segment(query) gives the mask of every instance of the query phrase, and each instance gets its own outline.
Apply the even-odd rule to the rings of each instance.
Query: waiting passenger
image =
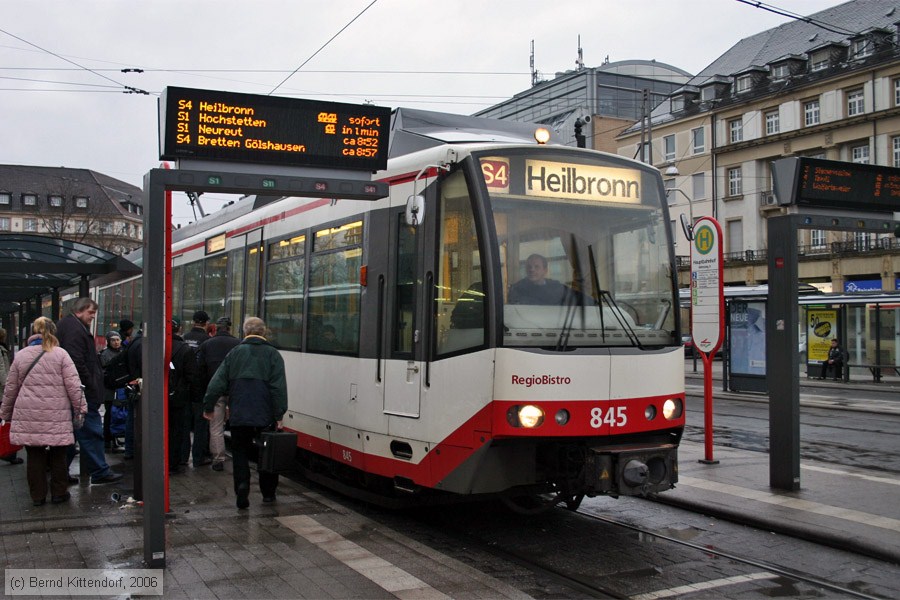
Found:
[[[342,350],[342,346],[339,340],[338,340],[335,327],[329,324],[327,324],[322,327],[322,332],[318,341],[318,350],[329,352],[338,352]]]
[[[197,356],[204,393],[209,384],[212,377],[231,350],[241,342],[231,334],[232,322],[229,317],[220,317],[216,323],[216,332],[213,337],[200,344]],[[222,471],[227,457],[225,449],[224,432],[225,421],[227,420],[226,409],[227,397],[221,396],[216,402],[213,412],[213,416],[209,421],[209,445],[212,458],[212,469],[216,471]]]
[[[202,403],[203,397],[202,392],[196,396],[191,397],[189,406],[190,416],[182,442],[179,464],[186,465],[191,456],[194,468],[212,464],[209,445],[209,424],[203,417]],[[183,335],[183,340],[196,354],[201,344],[210,339],[208,328],[210,318],[207,312],[203,310],[196,310],[192,317],[192,328]],[[193,432],[193,441],[190,437]]]
[[[220,397],[227,395],[231,429],[234,486],[237,509],[249,508],[250,475],[249,452],[255,438],[264,430],[280,427],[283,416],[287,409],[287,388],[284,361],[279,352],[265,339],[266,327],[264,320],[250,316],[243,324],[244,340],[227,354],[224,361],[214,374],[204,397],[204,417],[210,421],[213,417],[213,410]],[[275,502],[279,474],[259,471],[259,486],[265,503]]]
[[[50,318],[39,317],[32,326],[33,335],[28,339],[28,346],[18,352],[11,367],[0,410],[0,419],[11,421],[11,442],[25,446],[27,454],[27,478],[33,506],[44,506],[48,490],[47,473],[49,469],[51,500],[55,505],[69,500],[66,454],[68,447],[74,444],[73,427],[73,415],[87,413],[88,409],[82,391],[81,380],[74,362],[66,351],[60,347],[56,335],[56,327]]]
[[[833,378],[835,382],[842,379],[843,367],[845,361],[844,350],[840,347],[838,338],[832,338],[827,358],[822,364],[821,371],[819,379],[826,379],[829,368],[834,370]]]
[[[563,305],[567,295],[568,288],[558,281],[547,278],[548,270],[548,260],[540,254],[531,254],[526,261],[526,277],[511,286],[509,290],[508,300],[509,304],[554,305]]]

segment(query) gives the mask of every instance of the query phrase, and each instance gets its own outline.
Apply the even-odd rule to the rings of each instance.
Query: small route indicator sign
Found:
[[[721,227],[717,221],[709,217],[701,217],[694,226],[694,238],[691,249],[691,330],[694,347],[708,355],[714,355],[723,342],[724,334],[724,293],[722,273],[723,256]]]
[[[382,107],[186,88],[167,87],[159,100],[160,158],[169,160],[188,159],[302,166],[314,166],[369,171],[385,169],[387,162],[390,108]]]

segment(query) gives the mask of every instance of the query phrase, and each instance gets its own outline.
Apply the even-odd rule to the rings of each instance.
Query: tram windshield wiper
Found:
[[[623,311],[616,302],[612,294],[607,290],[601,289],[599,285],[599,278],[592,244],[587,247],[591,271],[593,291],[599,302],[598,307],[600,311],[601,331],[603,331],[603,339],[605,342],[604,304],[609,307],[610,311],[616,319],[619,325],[626,333],[631,343],[641,349],[644,349],[639,337],[629,323]]]

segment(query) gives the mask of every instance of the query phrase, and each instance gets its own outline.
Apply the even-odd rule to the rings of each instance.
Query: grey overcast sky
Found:
[[[4,0],[0,5],[0,101],[3,115],[0,163],[89,168],[141,187],[144,173],[158,165],[157,97],[166,85],[265,94],[277,87],[276,95],[415,108],[469,114],[530,88],[530,48],[534,40],[535,68],[546,78],[575,67],[579,34],[585,66],[598,66],[605,60],[655,59],[695,74],[740,39],[786,22],[788,18],[733,0],[375,0],[153,0]],[[767,5],[806,15],[842,3],[836,0],[768,0]],[[184,198],[175,201],[173,222],[182,224],[194,219]],[[229,198],[205,195],[203,204],[208,213],[216,210]],[[149,95],[123,93],[124,85],[147,91]],[[311,56],[347,25],[346,29],[310,60]],[[284,81],[302,63],[306,65]]]

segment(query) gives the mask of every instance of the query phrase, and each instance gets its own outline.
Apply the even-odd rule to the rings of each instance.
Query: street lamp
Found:
[[[689,241],[693,240],[693,227],[694,223],[693,212],[693,206],[692,199],[682,189],[672,187],[674,188],[666,188],[666,195],[667,197],[670,191],[675,191],[680,193],[685,197],[688,202],[689,208],[689,213],[690,217],[689,222],[687,222],[683,213],[681,215],[681,224],[686,237]],[[666,169],[665,174],[668,177],[674,177],[680,175],[678,168],[672,164]]]

